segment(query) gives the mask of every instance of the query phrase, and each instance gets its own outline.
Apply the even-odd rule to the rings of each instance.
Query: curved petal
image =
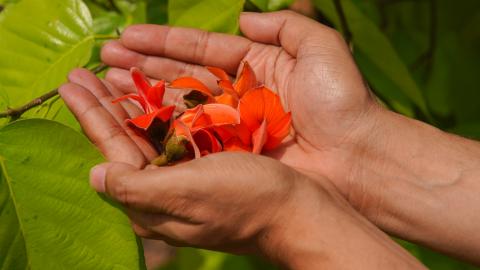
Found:
[[[151,113],[142,115],[141,115],[135,118],[129,119],[126,120],[127,123],[130,123],[141,129],[147,130],[153,122],[153,121],[156,117],[156,112]]]
[[[200,151],[200,153],[214,153],[222,151],[222,146],[216,137],[209,130],[205,129],[201,129],[199,130],[193,134],[193,138]]]
[[[153,122],[155,118],[157,118],[165,122],[169,120],[173,113],[175,109],[175,106],[169,106],[160,109],[151,113],[145,114],[132,119],[127,119],[126,122],[134,125],[139,128],[146,130],[150,127]]]
[[[249,90],[256,87],[257,85],[256,76],[248,62],[244,62],[244,64],[241,72],[234,85],[234,87],[239,96],[241,97]]]
[[[165,91],[165,82],[164,80],[160,80],[160,81],[150,88],[147,93],[147,101],[150,106],[154,109],[158,109],[162,107],[163,99]]]
[[[156,111],[156,117],[164,122],[166,122],[171,118],[176,107],[177,106],[172,105],[170,106],[163,107]]]
[[[145,113],[147,109],[145,100],[143,98],[136,94],[128,94],[117,98],[113,100],[112,99],[112,103],[117,103],[123,101],[127,99],[131,99],[136,101],[140,104],[144,111]]]
[[[235,108],[238,106],[238,99],[228,93],[224,93],[218,96],[215,96],[215,99],[216,103],[227,105],[232,107]]]
[[[265,119],[260,126],[252,135],[253,148],[252,151],[255,154],[260,154],[267,140],[268,135],[267,132],[267,123]]]
[[[182,121],[176,120],[175,119],[174,124],[175,134],[178,136],[185,136],[190,143],[194,151],[195,158],[200,158],[201,154],[199,149],[193,137],[189,127],[185,125]]]
[[[210,97],[213,97],[212,91],[204,84],[200,81],[192,77],[181,77],[171,82],[169,86],[173,88],[184,89],[190,89],[198,91]]]
[[[222,104],[207,104],[201,106],[199,105],[192,109],[186,110],[179,120],[183,122],[187,125],[191,125],[193,131],[200,129],[214,126],[229,125],[234,125],[240,123],[240,116],[237,110],[236,110],[230,106]],[[200,115],[199,112],[200,110],[202,110]]]
[[[130,70],[132,78],[136,86],[138,94],[147,101],[147,98],[148,92],[151,87],[151,85],[143,72],[139,69],[133,66]]]
[[[249,129],[253,132],[257,129],[264,119],[269,123],[275,122],[281,119],[286,114],[281,104],[279,96],[272,91],[265,87],[259,87],[249,91],[243,96],[239,102],[239,109],[241,117]]]
[[[220,80],[219,82],[218,80],[218,85],[221,90],[225,93],[229,94],[237,99],[239,98],[238,94],[235,89],[233,85],[230,81],[224,80]]]
[[[264,146],[265,151],[266,150],[272,150],[274,149],[281,144],[283,140],[287,137],[290,131],[291,123],[291,113],[289,112],[281,119],[275,123],[270,124],[267,129],[268,136],[267,141]]]
[[[223,151],[236,152],[250,152],[252,151],[251,147],[242,143],[238,138],[234,137],[224,143],[223,147]]]
[[[215,76],[220,80],[223,80],[230,81],[230,78],[228,74],[222,69],[216,67],[212,67],[208,66],[206,68]]]

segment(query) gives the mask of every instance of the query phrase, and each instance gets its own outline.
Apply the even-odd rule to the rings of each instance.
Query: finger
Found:
[[[106,80],[110,83],[117,89],[124,94],[135,93],[137,91],[134,83],[131,78],[130,71],[123,69],[115,68],[111,68],[106,75]],[[167,87],[164,94],[163,105],[167,106],[171,105],[175,105],[178,112],[183,112],[186,108],[184,103],[183,96],[186,92],[182,90],[169,88]],[[158,81],[152,79],[152,84],[154,84]]]
[[[127,48],[148,55],[152,55],[175,59],[181,61],[206,66],[213,66],[222,68],[231,74],[235,74],[241,61],[248,51],[251,43],[248,39],[242,37],[224,34],[214,33],[194,29],[153,25],[135,25],[127,28],[123,33],[121,37],[121,43]]]
[[[328,44],[332,39],[332,35],[336,35],[337,39],[341,37],[336,31],[309,18],[296,13],[292,11],[278,11],[280,12],[263,13],[243,12],[240,17],[240,29],[244,35],[253,41],[281,46],[291,55],[296,57],[299,49],[302,44],[311,39],[319,40]]]
[[[157,155],[157,153],[153,146],[141,135],[126,124],[125,120],[129,118],[136,117],[142,113],[137,107],[136,111],[130,102],[122,102],[129,108],[130,112],[129,114],[122,105],[112,103],[112,100],[117,97],[113,95],[101,80],[96,77],[93,73],[85,69],[75,69],[70,73],[68,77],[70,81],[79,85],[82,86],[93,94],[101,105],[115,120],[120,129],[123,129],[126,134],[131,138],[133,143],[135,143],[141,152],[147,160],[154,159]]]
[[[129,163],[139,167],[145,162],[145,157],[140,151],[136,144],[132,140],[124,131],[124,130],[106,109],[102,106],[98,100],[91,92],[79,85],[72,83],[67,83],[59,88],[59,93],[79,122],[86,134],[94,144],[98,146],[100,150],[105,156],[109,160]]]
[[[194,167],[193,171],[188,168],[193,166],[182,166],[183,164],[171,167],[165,167],[147,170],[139,170],[134,166],[123,163],[114,162],[101,164],[93,168],[91,172],[91,185],[99,192],[105,192],[108,196],[132,209],[147,212],[162,213],[174,217],[188,219],[190,211],[194,208],[193,202],[198,184],[194,185],[193,180],[195,175],[201,171]]]
[[[187,63],[167,58],[155,56],[148,56],[126,48],[119,41],[112,41],[103,46],[101,56],[102,54],[102,61],[108,65],[128,70],[133,67],[137,67],[146,73],[146,75],[152,78],[160,80],[173,81],[179,77],[190,76],[197,78],[206,84],[210,88],[214,89],[217,88],[216,77],[209,73],[205,67]]]
[[[132,103],[128,100],[125,100],[116,104],[122,106],[129,116],[129,118],[134,118],[144,113],[142,107],[137,104]],[[101,79],[102,82],[110,93],[111,93],[112,97],[117,98],[122,96],[126,94],[125,93],[105,79]]]
[[[196,235],[200,228],[199,224],[193,224],[170,216],[154,213],[149,213],[134,211],[127,209],[127,214],[132,222],[135,233],[142,234],[140,236],[149,238],[160,239],[176,246],[184,245],[188,243],[191,245],[195,241]]]

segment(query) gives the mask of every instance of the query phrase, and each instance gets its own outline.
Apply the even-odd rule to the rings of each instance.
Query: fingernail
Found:
[[[90,185],[98,192],[104,193],[105,191],[105,182],[106,170],[104,166],[98,165],[94,167],[93,167],[90,172]]]

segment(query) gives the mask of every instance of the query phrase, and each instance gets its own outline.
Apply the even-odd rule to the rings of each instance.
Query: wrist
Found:
[[[364,151],[360,153],[349,180],[348,198],[352,205],[380,228],[405,239],[454,255],[465,254],[466,244],[471,236],[465,233],[480,222],[472,219],[468,222],[462,222],[465,218],[471,216],[473,209],[479,204],[470,198],[470,202],[466,201],[467,197],[480,191],[480,186],[475,186],[474,176],[480,166],[480,143],[449,134],[429,125],[383,109],[376,117],[372,134],[363,147]],[[459,227],[463,223],[464,228]]]
[[[282,209],[282,213],[277,216],[261,238],[260,245],[263,253],[271,260],[288,269],[386,269],[406,269],[423,269],[421,265],[409,254],[388,237],[354,211],[328,180],[324,179],[319,186],[318,178],[315,184],[306,178],[297,181],[295,193]]]

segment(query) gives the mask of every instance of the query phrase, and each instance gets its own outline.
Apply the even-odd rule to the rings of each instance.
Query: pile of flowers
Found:
[[[243,151],[259,154],[264,150],[272,150],[279,146],[289,133],[291,124],[291,114],[284,111],[278,95],[258,82],[254,73],[249,64],[245,62],[242,70],[235,82],[231,81],[227,73],[220,68],[206,67],[217,78],[218,86],[222,92],[218,96],[198,79],[191,77],[181,77],[171,82],[169,88],[189,91],[182,97],[187,109],[174,117],[175,106],[163,106],[163,100],[166,83],[162,80],[152,86],[144,74],[137,68],[131,68],[131,75],[137,89],[137,94],[128,94],[113,101],[114,103],[129,99],[138,103],[144,111],[142,115],[126,121],[139,131],[146,133],[161,155],[151,163],[158,165],[167,165],[179,160],[196,158],[213,153],[224,151]]]

